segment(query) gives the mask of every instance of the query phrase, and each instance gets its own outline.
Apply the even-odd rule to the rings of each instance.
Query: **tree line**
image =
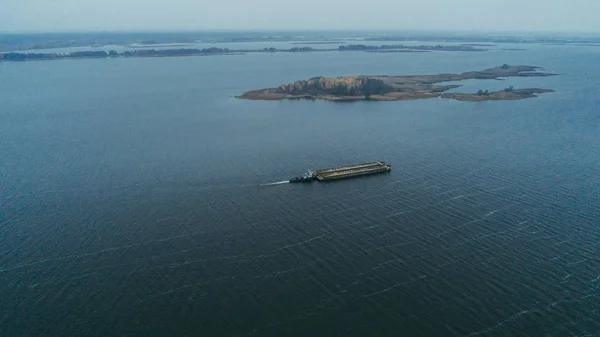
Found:
[[[366,100],[372,95],[381,95],[393,91],[393,88],[388,85],[382,80],[369,78],[357,79],[356,81],[349,83],[340,82],[336,83],[331,83],[331,81],[335,81],[335,79],[327,79],[322,82],[320,76],[306,81],[298,81],[294,83],[280,87],[280,91],[291,94],[329,94],[339,96],[364,96]]]
[[[488,90],[483,91],[481,89],[476,92],[476,95],[481,96],[487,96],[491,94]],[[509,87],[504,89],[503,91],[508,92],[512,92],[514,91],[514,87],[512,86]]]

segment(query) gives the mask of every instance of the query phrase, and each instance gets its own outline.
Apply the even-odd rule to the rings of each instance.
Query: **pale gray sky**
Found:
[[[65,0],[0,0],[0,31],[103,31],[126,30],[180,30],[233,29],[357,29],[462,30],[600,32],[600,0],[383,0]]]

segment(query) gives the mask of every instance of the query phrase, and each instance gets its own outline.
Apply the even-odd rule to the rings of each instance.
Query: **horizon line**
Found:
[[[481,29],[477,30],[467,29],[409,29],[393,28],[389,29],[375,28],[371,29],[341,28],[259,28],[252,29],[238,28],[204,28],[202,29],[130,29],[108,30],[33,30],[0,30],[0,34],[6,35],[19,34],[29,34],[33,35],[50,34],[109,34],[113,33],[130,34],[143,34],[152,33],[156,34],[197,33],[245,33],[292,32],[297,33],[306,32],[311,33],[320,32],[343,33],[343,32],[352,33],[433,33],[469,35],[479,36],[487,34],[558,34],[563,35],[584,34],[588,35],[595,34],[600,36],[600,31],[592,31],[538,30],[496,30],[492,29],[486,30]]]

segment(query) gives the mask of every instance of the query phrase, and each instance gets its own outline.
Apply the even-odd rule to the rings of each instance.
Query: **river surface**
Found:
[[[600,334],[600,57],[599,47],[519,45],[524,51],[397,53],[330,52],[258,54],[169,58],[93,59],[0,64],[0,336],[590,336]],[[312,77],[369,74],[430,74],[479,70],[507,63],[539,65],[562,76],[466,82],[464,90],[539,87],[557,90],[529,100],[473,103],[439,99],[399,102],[243,101],[232,97],[243,92]],[[382,160],[394,166],[390,174],[330,183],[268,185],[312,169]]]

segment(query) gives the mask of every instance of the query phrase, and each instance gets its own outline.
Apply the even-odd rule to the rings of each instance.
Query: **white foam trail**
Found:
[[[311,242],[312,241],[320,239],[326,236],[326,234],[325,234],[318,236],[299,242],[293,244],[287,245],[281,248],[275,250],[272,252],[277,252],[283,250],[296,246]]]
[[[499,211],[501,210],[499,209],[492,211],[484,215],[484,216],[488,217],[486,216],[490,216],[498,212]]]
[[[263,184],[260,186],[271,186],[283,184],[289,183],[289,182],[287,179],[286,181],[275,182],[273,183]]]

